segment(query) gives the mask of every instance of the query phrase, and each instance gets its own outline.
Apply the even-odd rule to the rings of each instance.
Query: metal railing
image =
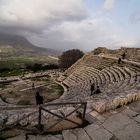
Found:
[[[25,138],[27,140],[28,140],[30,134],[31,135],[42,134],[46,134],[47,132],[58,124],[65,120],[75,124],[79,126],[80,124],[75,121],[72,120],[67,117],[71,116],[74,112],[77,112],[81,107],[83,110],[82,112],[80,111],[82,120],[84,121],[86,111],[87,103],[88,102],[70,102],[68,103],[52,103],[47,105],[46,107],[51,106],[61,106],[72,105],[76,105],[76,108],[70,112],[66,115],[62,112],[61,111],[61,115],[51,112],[50,110],[43,107],[44,106],[39,106],[38,113],[38,126],[37,124],[38,131],[29,133],[26,133]],[[58,120],[60,121],[55,122],[54,124],[50,126],[45,130],[43,129],[42,118],[42,112],[44,111],[60,119]]]
[[[66,103],[50,103],[46,105],[40,105],[38,106],[38,110],[32,112],[25,115],[21,117],[17,120],[11,124],[9,125],[4,125],[2,130],[9,128],[16,128],[21,129],[27,131],[26,136],[26,140],[28,140],[28,136],[30,135],[39,134],[44,134],[48,132],[57,125],[63,121],[67,121],[77,125],[78,126],[82,125],[81,124],[69,118],[73,113],[77,112],[79,113],[82,120],[83,122],[84,120],[86,111],[87,103],[88,102],[68,102]],[[53,115],[51,116],[55,116],[59,120],[55,121],[55,123],[48,127],[49,128],[44,129],[44,125],[42,121],[42,119],[44,116],[43,112],[48,112],[46,113]],[[30,117],[34,116],[37,115],[37,124],[36,129],[29,127],[31,128],[29,128],[25,126],[20,125],[20,122]],[[62,107],[66,107],[67,105],[75,107],[73,109],[66,114],[65,114],[66,112],[59,111],[54,113],[54,112],[51,111],[50,107],[57,107],[57,109],[56,110],[61,108]],[[30,122],[34,121],[34,119],[32,120],[30,120]],[[47,120],[47,116],[45,119]]]
[[[68,103],[53,103],[46,105],[49,106],[59,106],[64,105],[62,106],[67,105],[76,105],[76,109],[75,107],[74,110],[73,110],[66,115],[62,112],[61,113],[60,111],[61,115],[51,112],[50,110],[45,108],[41,106],[39,106],[38,117],[38,129],[41,129],[43,124],[41,123],[42,117],[42,111],[44,111],[60,119],[59,121],[48,127],[46,131],[47,131],[54,127],[58,124],[65,120],[75,124],[77,125],[81,125],[80,124],[68,118],[70,116],[75,112],[76,112],[81,108],[83,108],[83,110],[81,114],[82,120],[84,120],[85,116],[87,103],[85,102],[70,102]]]

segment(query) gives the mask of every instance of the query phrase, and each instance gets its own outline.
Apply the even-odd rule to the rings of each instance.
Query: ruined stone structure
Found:
[[[59,140],[72,140],[70,139],[79,140],[123,140],[127,137],[127,140],[139,140],[140,136],[140,100],[140,49],[124,48],[115,51],[108,50],[104,48],[100,48],[100,50],[96,50],[86,54],[79,60],[62,74],[57,80],[61,84],[66,88],[63,94],[59,99],[52,101],[52,103],[63,102],[75,102],[73,101],[87,102],[87,108],[85,118],[91,124],[84,128],[77,128],[73,130],[63,130],[61,135],[53,136],[30,136],[29,139],[35,139],[39,140],[42,139],[52,140],[50,139]],[[34,111],[37,111],[38,108],[34,105],[30,106],[22,106],[12,105],[4,102],[0,99],[0,108],[1,118],[0,123],[12,124],[16,120],[21,117]],[[58,107],[48,108],[55,113],[57,112],[60,115],[67,115],[75,106],[65,108],[61,106],[56,106]],[[95,88],[99,86],[102,93],[91,95],[90,87],[94,82]],[[58,119],[54,117],[45,112],[43,115],[49,120],[44,119],[43,122],[44,124],[48,124],[50,118],[52,122]],[[38,114],[33,116],[20,122],[23,126],[32,120],[37,118]],[[125,52],[126,54],[126,59],[122,61],[122,63],[118,65],[118,58]],[[72,120],[76,120],[80,122],[79,118],[75,117],[78,115],[75,112],[71,117]],[[131,107],[131,103],[136,102],[135,107]],[[38,122],[34,121],[31,125],[32,127]],[[16,139],[24,139],[21,135]],[[117,111],[120,106],[122,110]],[[10,111],[5,108],[11,108]],[[64,125],[68,126],[67,125],[66,121]],[[8,140],[14,140],[13,138]],[[64,127],[63,128],[67,128],[69,127]],[[64,124],[60,124],[63,126]]]
[[[69,87],[69,92],[65,95],[64,100],[80,100],[87,101],[92,109],[97,111],[98,112],[102,112],[119,107],[140,99],[140,65],[138,62],[134,62],[126,60],[123,61],[121,65],[117,63],[117,58],[108,56],[93,55],[93,52],[87,54],[80,60],[67,70],[64,74],[60,79],[65,86]],[[90,96],[90,89],[91,83],[93,83],[97,86],[99,86],[101,90],[101,94]]]

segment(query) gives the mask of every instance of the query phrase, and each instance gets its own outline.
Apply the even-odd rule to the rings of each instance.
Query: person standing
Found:
[[[120,57],[118,60],[118,64],[121,64],[121,60],[122,61]]]
[[[43,103],[43,96],[40,95],[39,92],[36,92],[36,105],[44,104]]]
[[[90,95],[92,95],[94,90],[95,90],[95,86],[94,83],[92,84],[90,89],[91,93]]]
[[[36,88],[35,87],[35,84],[33,82],[32,84],[32,89]]]
[[[122,59],[124,60],[126,56],[126,54],[124,52],[122,55]]]

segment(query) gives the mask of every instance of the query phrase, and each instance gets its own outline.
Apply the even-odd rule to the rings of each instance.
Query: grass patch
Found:
[[[36,77],[30,79],[33,81],[43,81],[50,82],[51,80],[49,74],[48,76],[42,77]]]
[[[28,65],[32,65],[36,63],[44,64],[45,63],[52,64],[56,64],[59,62],[55,59],[51,58],[47,56],[26,56],[22,55],[20,56],[14,56],[1,58],[0,62],[1,66],[0,64],[0,69],[5,68],[11,68],[9,69],[13,68],[17,68],[24,67]]]
[[[7,69],[3,70],[5,69],[2,70],[1,68],[0,73],[0,77],[6,77],[11,76],[21,75],[26,72],[25,71],[24,69]]]
[[[63,94],[64,90],[63,87],[57,84],[55,84],[51,85],[52,90],[53,89],[56,89],[57,90],[59,94]]]

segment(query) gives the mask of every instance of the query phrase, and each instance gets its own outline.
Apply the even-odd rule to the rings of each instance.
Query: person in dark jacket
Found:
[[[35,84],[33,82],[32,84],[32,89],[36,88],[35,87]]]
[[[92,95],[94,90],[95,90],[95,86],[94,83],[92,84],[90,89],[91,93],[90,95]]]
[[[39,92],[36,92],[36,105],[44,104],[43,103],[43,96],[40,95]]]
[[[122,59],[124,60],[126,56],[126,54],[124,52],[122,55]]]
[[[120,57],[118,60],[118,64],[121,64],[122,61]]]
[[[101,91],[98,85],[97,88],[94,93],[94,94],[98,94],[102,92]]]

